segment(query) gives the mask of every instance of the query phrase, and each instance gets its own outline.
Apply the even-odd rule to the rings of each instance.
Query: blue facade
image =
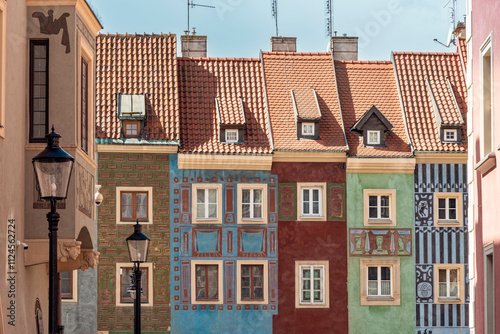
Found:
[[[170,293],[172,321],[172,333],[272,333],[272,316],[277,313],[278,296],[277,291],[278,268],[277,255],[277,200],[278,188],[277,177],[266,171],[200,170],[180,170],[177,166],[177,155],[170,155],[170,197],[171,221],[170,252],[171,256]],[[267,214],[267,223],[252,223],[238,224],[238,205],[237,192],[238,184],[259,185],[267,185]],[[222,287],[219,287],[219,293],[222,297],[219,303],[202,303],[193,296],[192,283],[198,278],[194,278],[193,261],[219,262],[222,273]],[[241,261],[264,263],[264,288],[267,292],[267,299],[254,304],[238,303],[238,267]],[[221,202],[217,204],[222,206],[222,218],[220,223],[193,223],[193,185],[204,186],[219,186],[222,191]]]
[[[415,183],[415,264],[416,286],[416,334],[456,334],[469,333],[469,301],[468,259],[467,178],[467,169],[466,164],[417,164],[414,177]],[[463,272],[463,281],[459,282],[463,290],[460,301],[450,301],[440,302],[441,298],[436,290],[438,275],[435,267],[444,264],[458,264]],[[460,223],[455,227],[451,226],[441,227],[436,222],[436,211],[440,205],[436,208],[437,198],[444,198],[448,195],[454,195],[461,208],[457,215],[461,214]]]

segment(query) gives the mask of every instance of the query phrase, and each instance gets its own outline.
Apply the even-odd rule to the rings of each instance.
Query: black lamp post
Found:
[[[58,200],[66,199],[74,161],[74,158],[62,149],[59,145],[60,135],[54,132],[54,127],[52,127],[52,132],[46,135],[47,141],[47,147],[40,153],[32,159],[38,187],[41,199],[49,200],[51,204],[51,210],[47,215],[49,227],[49,329],[49,334],[60,333],[58,314],[59,306],[59,283],[57,269],[57,238],[58,224],[60,216],[56,209],[56,204]]]
[[[134,263],[133,272],[135,278],[133,282],[135,286],[135,291],[133,288],[129,290],[131,296],[134,300],[134,334],[141,334],[141,313],[140,309],[141,305],[141,278],[140,263],[146,262],[150,239],[142,233],[142,225],[137,222],[134,226],[134,233],[126,239],[130,257],[130,261]]]

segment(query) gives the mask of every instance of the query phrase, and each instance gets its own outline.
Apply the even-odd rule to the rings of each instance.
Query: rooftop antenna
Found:
[[[188,35],[190,30],[189,14],[190,8],[194,8],[195,6],[209,8],[215,8],[215,6],[214,6],[199,4],[194,3],[194,0],[187,0],[187,28],[186,35]]]
[[[276,37],[278,37],[278,15],[277,0],[271,0],[271,4],[272,16],[275,20],[276,33]]]
[[[325,36],[329,38],[333,36],[333,13],[332,0],[325,0]]]
[[[446,47],[450,47],[451,44],[456,45],[456,42],[454,34],[453,34],[456,28],[456,18],[457,4],[457,0],[449,0],[443,8],[447,8],[445,7],[452,2],[452,5],[449,7],[450,11],[450,21],[451,25],[448,34],[447,38],[446,43],[441,43],[438,39],[434,39],[434,41]]]

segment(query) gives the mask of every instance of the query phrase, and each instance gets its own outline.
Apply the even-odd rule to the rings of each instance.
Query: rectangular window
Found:
[[[364,189],[363,192],[364,220],[364,226],[378,226],[382,225],[387,226],[396,226],[396,190],[392,189]]]
[[[305,136],[314,136],[314,132],[315,124],[313,123],[302,123],[302,135]]]
[[[300,215],[299,220],[324,220],[326,216],[326,183],[298,183],[297,186],[298,196],[298,206],[300,209]]]
[[[116,294],[117,292],[116,305],[119,306],[133,306],[134,300],[130,292],[131,283],[135,280],[135,277],[133,269],[133,264],[127,263],[117,263],[116,265],[118,277],[117,276]],[[149,306],[153,306],[153,296],[152,285],[153,281],[152,276],[152,263],[141,263],[140,268],[141,274],[141,282],[140,293],[135,284],[136,292],[136,298],[140,296],[142,304]]]
[[[457,140],[457,130],[450,130],[446,129],[445,131],[444,129],[444,141],[449,142],[456,142]]]
[[[146,104],[144,95],[130,95],[120,94],[118,100],[118,107],[120,116],[125,116],[136,117],[145,116],[145,104]]]
[[[81,148],[84,152],[88,152],[88,66],[87,62],[83,56],[81,59]]]
[[[481,48],[481,56],[480,61],[481,65],[480,72],[481,78],[480,82],[481,92],[481,128],[480,132],[481,140],[481,157],[484,157],[493,151],[493,110],[492,105],[493,101],[492,96],[492,59],[491,55],[492,45],[492,35],[490,34],[484,43]]]
[[[140,132],[140,121],[123,121],[124,135],[124,137],[138,137]]]
[[[361,305],[400,305],[400,258],[360,258],[360,289]]]
[[[29,102],[30,114],[30,142],[45,142],[45,136],[48,132],[48,104],[49,91],[48,86],[49,82],[48,78],[49,60],[49,40],[30,40],[30,98]]]
[[[263,224],[267,223],[267,184],[256,184],[240,183],[237,185],[238,213],[238,224]]]
[[[493,241],[483,247],[484,251],[484,296],[485,294],[484,309],[485,307],[484,315],[485,333],[495,333],[495,284],[495,275],[494,252],[494,246]]]
[[[193,223],[222,223],[222,184],[193,184],[192,189],[193,199],[192,197],[193,213]]]
[[[434,264],[434,285],[437,297],[436,303],[440,304],[445,303],[464,303],[464,264]]]
[[[380,131],[376,131],[368,130],[367,133],[367,144],[370,145],[379,145],[380,143]]]
[[[222,304],[223,284],[222,265],[223,261],[219,260],[193,260],[191,263],[191,282],[192,304]]]
[[[296,261],[295,264],[296,284],[295,291],[296,302],[295,304],[296,308],[329,308],[329,261]]]
[[[0,0],[0,138],[5,138],[5,93],[6,81],[5,77],[6,51],[6,6],[7,8],[6,0]]]
[[[134,224],[137,220],[143,224],[149,224],[153,222],[153,192],[152,187],[116,187],[116,214],[117,224]]]
[[[60,272],[60,282],[61,300],[65,302],[77,302],[77,270]]]
[[[434,226],[439,227],[458,227],[463,226],[462,217],[462,193],[455,192],[445,193],[440,192],[436,192],[434,195],[434,204],[435,212],[434,217],[435,221]]]
[[[263,300],[263,277],[264,265],[241,265],[241,299],[246,301],[251,300]]]
[[[225,132],[225,141],[229,143],[234,143],[238,142],[238,130],[230,129],[226,129]]]

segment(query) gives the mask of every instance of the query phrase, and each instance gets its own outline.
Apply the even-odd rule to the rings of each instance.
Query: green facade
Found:
[[[393,174],[347,173],[346,177],[347,195],[347,215],[348,241],[352,229],[359,231],[374,228],[364,226],[363,189],[396,189],[396,226],[376,228],[382,230],[393,230],[404,229],[411,231],[411,254],[404,256],[376,256],[381,259],[400,258],[400,306],[362,306],[360,292],[360,258],[374,258],[375,256],[353,256],[351,253],[353,245],[350,241],[348,248],[348,299],[349,333],[415,333],[415,283],[414,260],[414,247],[413,243],[414,235],[413,221],[414,209],[413,182],[413,174]]]

